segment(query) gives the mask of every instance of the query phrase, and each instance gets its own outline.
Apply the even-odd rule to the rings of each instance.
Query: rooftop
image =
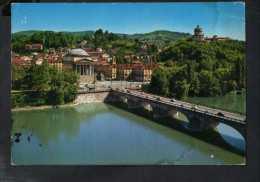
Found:
[[[73,50],[69,51],[67,55],[76,56],[90,56],[87,52],[82,49],[71,49]]]

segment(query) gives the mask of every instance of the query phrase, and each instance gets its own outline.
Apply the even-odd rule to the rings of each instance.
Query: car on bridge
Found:
[[[198,107],[194,105],[195,106],[190,107],[195,110],[196,109],[198,109]]]
[[[220,116],[225,116],[223,112],[218,112],[217,115]]]
[[[173,102],[177,101],[176,100],[172,98],[170,101]]]
[[[195,106],[190,107],[193,109],[198,109],[198,107],[194,105]]]

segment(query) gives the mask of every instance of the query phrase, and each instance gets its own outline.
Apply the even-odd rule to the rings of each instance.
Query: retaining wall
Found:
[[[113,100],[111,96],[110,98],[110,91],[105,91],[103,92],[91,92],[80,94],[78,94],[77,99],[76,97],[75,102],[79,103],[83,103],[100,102],[111,101]]]

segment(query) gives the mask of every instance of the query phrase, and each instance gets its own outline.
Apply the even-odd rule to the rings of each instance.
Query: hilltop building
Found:
[[[211,38],[206,37],[204,40],[206,42],[219,41],[233,40],[231,39],[233,38],[227,37],[219,37],[216,35],[215,35]]]
[[[197,26],[194,30],[193,40],[197,41],[201,41],[204,40],[204,34],[202,30],[203,29],[198,26],[200,25],[197,25]]]
[[[220,41],[233,40],[229,37],[219,37],[216,35],[215,35],[211,38],[205,37],[207,38],[204,38],[204,34],[201,27],[200,28],[198,24],[197,26],[194,30],[194,34],[191,38],[191,40],[199,41],[208,42],[216,41]]]

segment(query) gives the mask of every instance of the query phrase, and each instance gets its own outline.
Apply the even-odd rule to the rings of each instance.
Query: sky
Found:
[[[72,31],[85,31],[90,30],[95,31],[99,29],[108,30],[109,32],[130,34],[139,33],[148,33],[157,30],[166,30],[194,34],[194,29],[198,24],[202,28],[205,36],[210,37],[216,35],[241,40],[245,40],[245,3],[241,2],[210,2],[180,3],[160,3],[155,3],[12,3],[12,18],[11,22],[12,28],[11,33],[22,31],[31,30]]]

